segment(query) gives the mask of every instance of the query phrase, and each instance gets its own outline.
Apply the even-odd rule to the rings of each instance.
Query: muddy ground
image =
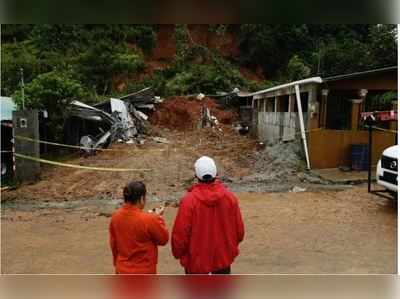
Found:
[[[254,140],[246,136],[241,136],[229,127],[224,127],[222,133],[211,129],[187,131],[175,131],[158,128],[158,134],[170,141],[168,145],[149,140],[142,146],[118,144],[111,148],[122,150],[118,152],[104,152],[88,158],[72,157],[67,163],[96,166],[135,168],[150,168],[150,172],[126,173],[107,173],[61,168],[45,167],[39,182],[20,186],[17,190],[2,192],[2,273],[113,273],[111,257],[107,242],[108,236],[107,231],[111,213],[121,202],[121,189],[126,182],[132,179],[140,179],[146,182],[149,192],[149,208],[163,201],[177,201],[193,181],[192,165],[196,158],[205,154],[215,158],[221,179],[238,195],[246,227],[246,237],[241,247],[241,253],[233,267],[234,273],[396,273],[397,220],[396,209],[389,200],[381,199],[366,192],[366,186],[343,186],[324,181],[315,175],[304,170],[304,166],[291,156],[290,144],[272,148],[260,149]],[[178,263],[171,257],[169,244],[160,249],[159,273],[183,273]],[[171,229],[177,208],[168,207],[165,214],[167,225]],[[307,192],[290,192],[294,189],[305,188]]]
[[[377,198],[373,195],[367,194],[365,186],[360,186],[344,191],[288,193],[242,193],[238,194],[246,228],[246,238],[240,246],[240,254],[233,266],[234,273],[397,273],[396,249],[397,223],[396,210],[389,201]],[[88,201],[62,202],[57,204],[42,203],[34,207],[29,203],[22,202],[17,206],[8,204],[2,219],[2,273],[113,273],[111,255],[108,246],[108,234],[109,213],[119,203],[102,200],[87,200]],[[160,248],[159,265],[159,273],[180,274],[182,270],[170,252],[170,245]],[[171,207],[166,209],[165,216],[167,226],[171,229],[177,209]]]

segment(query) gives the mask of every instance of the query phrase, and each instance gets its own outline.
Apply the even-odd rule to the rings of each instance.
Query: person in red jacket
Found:
[[[158,250],[157,246],[166,244],[169,238],[168,231],[161,216],[162,210],[156,210],[156,213],[151,213],[143,212],[146,200],[146,186],[141,182],[137,182],[133,181],[124,187],[123,193],[125,204],[112,215],[111,221],[109,227],[109,240],[113,258],[113,263],[117,274],[154,274],[157,272]]]
[[[180,261],[185,270],[185,274],[230,274],[231,270],[231,265],[239,252],[238,244],[244,239],[244,225],[236,196],[231,192],[216,178],[217,170],[215,163],[211,158],[204,156],[196,161],[195,166],[195,170],[196,176],[199,182],[191,187],[181,201],[172,232],[171,243],[173,256]]]

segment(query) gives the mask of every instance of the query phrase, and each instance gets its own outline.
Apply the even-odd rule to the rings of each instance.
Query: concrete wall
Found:
[[[254,128],[253,135],[259,140],[264,142],[275,143],[281,141],[289,141],[300,136],[294,134],[300,130],[299,120],[297,110],[298,110],[294,87],[261,94],[256,96],[254,108],[255,113],[253,119],[253,124]],[[307,104],[304,109],[303,114],[305,129],[308,130],[317,127],[319,118],[318,88],[317,84],[311,83],[312,84],[301,85],[300,90],[303,100],[307,100]],[[309,112],[315,110],[315,112]]]
[[[39,140],[39,127],[38,110],[26,110],[24,111],[13,111],[13,120],[14,136],[21,136]],[[40,170],[40,163],[38,162],[16,157],[16,170],[15,177],[17,181],[33,181],[39,178]],[[39,143],[26,141],[15,138],[15,152],[21,154],[38,158],[40,157],[40,147]]]
[[[258,112],[257,135],[259,140],[264,142],[275,143],[281,141],[290,141],[300,137],[299,133],[300,129],[298,113],[294,112],[288,113],[290,112]],[[308,113],[303,113],[304,122],[307,123],[308,121]]]
[[[311,167],[319,169],[324,168],[335,168],[339,166],[351,166],[351,144],[368,144],[368,131],[333,130],[321,130],[319,131],[315,131],[308,134],[308,143]],[[387,132],[375,131],[373,133],[372,164],[375,165],[379,159],[384,149],[395,144],[395,134]]]

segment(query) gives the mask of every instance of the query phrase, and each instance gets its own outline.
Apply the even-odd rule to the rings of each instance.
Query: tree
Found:
[[[372,57],[373,65],[376,67],[388,66],[392,66],[397,65],[397,30],[395,25],[385,24],[380,24],[371,27],[368,37],[370,53]]]
[[[1,79],[2,83],[1,90],[2,95],[10,96],[19,88],[21,80],[21,69],[23,69],[25,83],[31,81],[40,71],[41,66],[35,54],[35,49],[30,45],[25,42],[20,42],[18,43],[11,43],[3,44],[1,50]]]
[[[287,73],[289,81],[293,81],[302,79],[306,78],[310,76],[311,70],[297,55],[294,55],[289,61],[287,68]]]
[[[76,72],[84,83],[98,93],[105,95],[104,94],[111,92],[112,80],[120,76],[133,74],[138,71],[144,69],[144,61],[141,55],[125,45],[117,45],[103,41],[99,41],[94,45],[78,57],[75,66]]]
[[[42,74],[38,76],[25,86],[25,90],[24,103],[26,108],[43,110],[47,110],[48,112],[50,124],[49,128],[51,129],[50,135],[57,139],[62,131],[64,121],[68,111],[68,105],[72,100],[84,98],[86,95],[82,86],[79,81],[73,79],[69,73],[55,70],[50,72]],[[22,95],[20,90],[19,90],[13,94],[13,97],[18,106],[22,107]]]

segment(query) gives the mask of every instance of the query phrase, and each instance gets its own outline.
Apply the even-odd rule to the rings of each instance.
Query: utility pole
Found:
[[[317,75],[320,75],[321,59],[321,40],[318,40],[317,44],[318,52],[318,58],[317,71]]]
[[[21,76],[21,87],[22,103],[22,109],[25,110],[25,106],[24,91],[25,86],[24,85],[24,79],[23,68],[20,68]]]

